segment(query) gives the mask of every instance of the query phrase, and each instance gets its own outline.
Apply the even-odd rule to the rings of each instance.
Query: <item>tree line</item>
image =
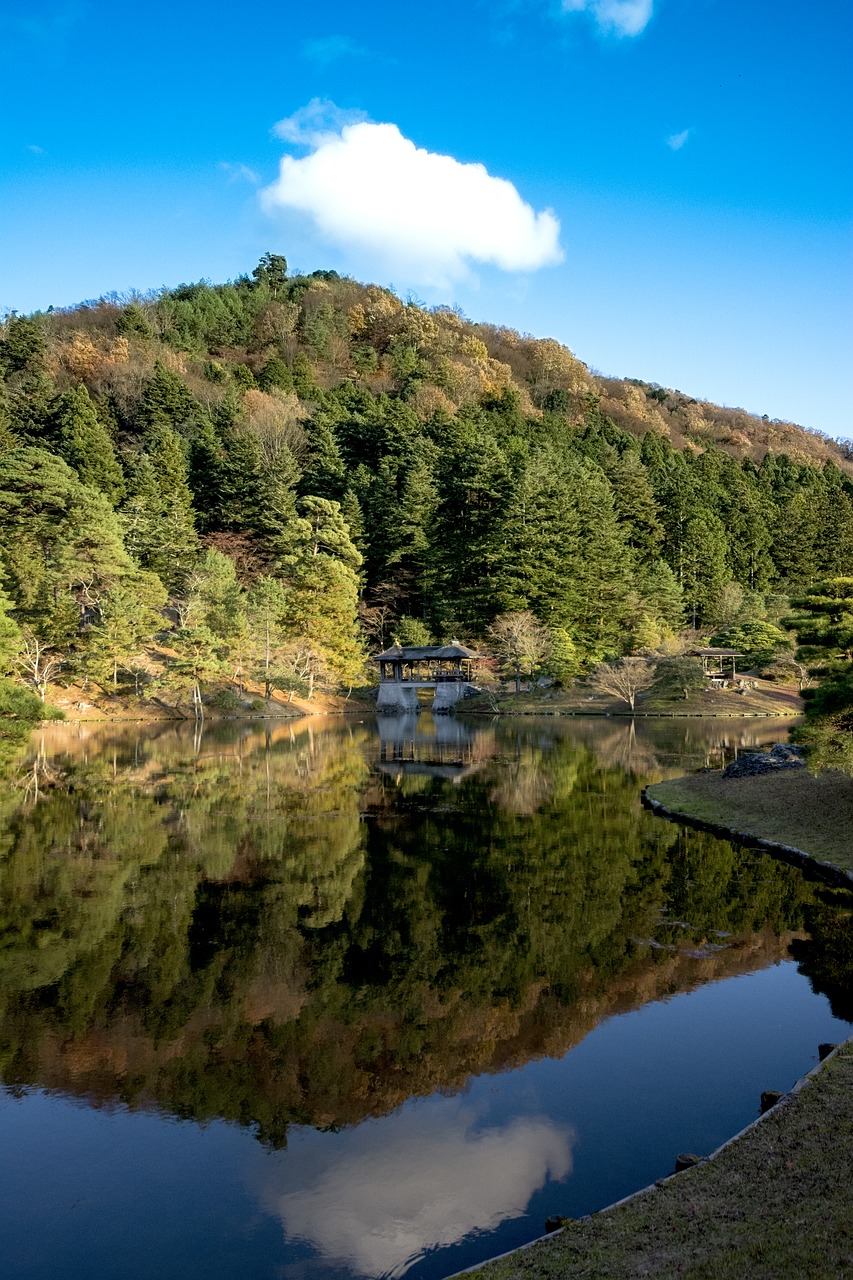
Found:
[[[366,681],[370,648],[457,638],[495,647],[503,620],[526,613],[546,632],[549,669],[562,680],[633,651],[664,649],[685,626],[720,636],[751,626],[745,639],[781,645],[792,599],[853,567],[853,481],[842,449],[790,427],[791,453],[765,451],[731,429],[731,414],[647,384],[598,379],[560,344],[470,322],[448,308],[432,309],[328,272],[289,276],[285,258],[268,253],[250,275],[224,285],[192,284],[145,297],[102,300],[65,311],[6,318],[0,339],[0,649],[6,704],[12,706],[23,682],[41,698],[56,679],[136,694],[159,691],[200,708],[207,689],[235,708],[253,690],[311,694],[317,681],[341,689]],[[753,419],[756,440],[767,425]]]

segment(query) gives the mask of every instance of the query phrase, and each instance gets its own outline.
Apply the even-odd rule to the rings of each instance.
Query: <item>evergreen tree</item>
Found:
[[[853,572],[853,502],[850,488],[843,482],[841,473],[836,465],[830,461],[824,467],[817,513],[819,551],[818,555],[819,571],[822,575],[837,576]]]
[[[294,391],[294,381],[292,373],[286,364],[278,357],[274,356],[269,359],[263,367],[257,377],[257,384],[260,389],[266,392],[276,389],[287,391]]]
[[[779,509],[776,525],[777,532],[773,547],[773,556],[778,575],[785,582],[796,588],[814,581],[819,575],[819,564],[823,554],[820,546],[821,506],[812,487],[794,493]]]
[[[338,503],[307,496],[299,502],[300,517],[294,528],[288,552],[281,557],[281,574],[288,588],[286,623],[292,635],[304,638],[315,645],[340,683],[354,684],[363,674],[364,656],[357,628],[358,572],[362,559],[353,544]]]
[[[455,617],[480,632],[496,613],[497,587],[503,572],[504,560],[501,531],[512,492],[512,477],[506,454],[490,436],[482,436],[470,425],[461,423],[446,435],[436,468],[437,499],[432,540],[432,556],[427,582],[427,599],[441,630]]]
[[[156,633],[165,628],[165,619],[162,611],[168,595],[158,577],[151,572],[136,572],[107,591],[101,601],[97,619],[89,630],[77,661],[77,666],[99,682],[117,687],[119,670],[131,671],[131,660],[152,641]]]
[[[636,583],[642,610],[664,631],[676,634],[685,624],[683,593],[676,576],[665,561],[657,560],[641,567],[637,572]]]
[[[12,602],[9,596],[0,588],[0,676],[6,676],[12,669],[20,648],[21,640],[21,629],[11,616]]]
[[[169,590],[179,590],[198,557],[199,547],[186,477],[186,465],[175,434],[164,429],[155,436],[164,446],[155,455],[145,454],[133,461],[128,482],[130,495],[121,512],[128,549],[142,567],[156,572]]]
[[[246,609],[251,639],[250,646],[254,677],[264,683],[264,697],[269,699],[282,674],[285,663],[285,652],[288,640],[289,591],[281,581],[269,575],[261,575],[247,592]]]
[[[333,424],[328,413],[320,410],[307,425],[308,450],[300,488],[305,495],[312,495],[334,501],[340,501],[347,486],[347,473],[337,441]]]
[[[654,561],[660,554],[663,541],[663,530],[659,519],[657,503],[646,469],[635,450],[626,450],[607,474],[612,484],[614,507],[628,543],[640,563]]]
[[[192,438],[203,416],[201,407],[180,377],[157,360],[151,376],[145,385],[139,407],[139,423],[147,434],[164,428],[176,431],[187,440]]]
[[[124,479],[110,436],[103,425],[84,385],[80,384],[63,394],[55,403],[51,415],[51,433],[57,444],[57,451],[77,473],[83,483],[100,490],[114,506],[121,500],[124,492]]]
[[[246,625],[243,593],[237,581],[235,564],[228,556],[214,549],[207,549],[188,579],[185,597],[186,621],[193,625],[204,625],[218,639],[226,642],[235,641],[242,635]]]
[[[207,626],[200,625],[181,627],[169,637],[177,656],[171,661],[164,683],[178,692],[180,701],[189,696],[196,720],[204,718],[203,691],[208,683],[226,673],[221,645]]]
[[[204,419],[194,434],[190,445],[188,467],[188,480],[198,528],[201,533],[223,530],[223,474],[226,464],[221,440],[213,424],[209,419]]]
[[[726,536],[721,521],[711,513],[704,511],[684,524],[680,549],[680,583],[689,620],[694,629],[704,621],[713,621],[715,605],[729,576],[726,554]]]
[[[42,325],[32,317],[12,316],[6,323],[2,338],[0,338],[0,362],[7,378],[17,372],[34,369],[43,366],[47,345],[45,334]]]
[[[64,461],[44,451],[31,448],[12,449],[3,457],[3,473],[0,482],[0,526],[4,531],[2,558],[9,590],[19,619],[28,623],[40,635],[71,643],[85,610],[96,609],[105,592],[132,571],[132,563],[123,544],[120,523],[102,493],[83,485]]]

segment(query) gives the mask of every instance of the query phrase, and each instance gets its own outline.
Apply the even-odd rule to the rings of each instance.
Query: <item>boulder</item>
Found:
[[[802,747],[785,744],[774,744],[768,752],[751,752],[742,754],[739,758],[726,767],[722,775],[724,779],[748,777],[774,772],[784,769],[805,767],[804,752]]]

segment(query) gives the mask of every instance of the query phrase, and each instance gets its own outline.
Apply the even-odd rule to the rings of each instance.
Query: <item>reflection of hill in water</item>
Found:
[[[0,895],[6,907],[0,938],[0,1052],[5,1078],[197,1117],[223,1116],[258,1125],[263,1137],[281,1142],[290,1122],[344,1125],[390,1109],[410,1095],[463,1086],[470,1073],[518,1065],[539,1054],[562,1054],[607,1015],[697,984],[772,963],[805,928],[833,938],[849,924],[845,899],[810,885],[794,870],[654,819],[639,806],[637,764],[655,740],[626,726],[533,722],[478,731],[450,721],[430,742],[424,716],[423,752],[449,750],[477,765],[452,786],[435,773],[399,780],[368,768],[398,744],[364,724],[225,726],[196,743],[184,732],[52,730],[40,762],[22,770],[0,838]],[[830,967],[811,966],[838,988],[850,971],[836,946]],[[34,769],[42,777],[37,800],[31,784]]]

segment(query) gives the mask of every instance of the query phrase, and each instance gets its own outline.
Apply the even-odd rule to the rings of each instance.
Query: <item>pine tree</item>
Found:
[[[648,474],[638,454],[632,450],[626,450],[607,473],[613,489],[614,507],[627,541],[639,562],[652,562],[659,556],[663,541],[663,531],[659,517],[657,504]]]
[[[111,438],[101,421],[85,386],[80,384],[65,392],[54,404],[51,415],[51,433],[57,444],[57,451],[76,472],[83,483],[101,491],[114,506],[120,501],[124,493],[124,480],[122,471],[117,459]]]
[[[170,591],[180,590],[198,557],[199,550],[183,452],[176,436],[166,428],[154,434],[154,456],[146,454],[133,460],[128,481],[130,495],[121,512],[128,549],[141,566],[156,573]]]
[[[223,530],[223,473],[225,466],[224,452],[221,440],[214,425],[209,419],[205,419],[194,433],[190,446],[188,468],[188,480],[198,528],[201,533]]]
[[[157,360],[152,375],[145,385],[139,407],[139,422],[146,434],[164,427],[176,431],[186,439],[191,439],[203,416],[201,407],[180,377]]]
[[[722,589],[730,576],[727,562],[725,530],[717,517],[707,512],[703,512],[685,523],[680,550],[680,582],[690,623],[695,628],[705,621],[713,621],[714,607]]]
[[[250,648],[254,677],[263,682],[265,698],[270,698],[283,664],[283,654],[288,641],[287,621],[289,610],[289,591],[281,581],[269,575],[260,575],[247,593],[246,606],[250,637]]]
[[[12,602],[9,596],[0,588],[0,676],[6,676],[11,670],[20,648],[21,638],[21,629],[11,616]]]
[[[350,537],[338,503],[308,496],[299,502],[300,517],[294,529],[290,549],[280,558],[281,575],[288,588],[286,624],[291,634],[311,641],[322,654],[331,670],[341,683],[353,684],[363,675],[364,655],[357,627],[358,575],[361,558]]]
[[[468,423],[460,423],[447,433],[436,468],[437,501],[433,528],[431,561],[426,582],[426,596],[440,632],[455,616],[474,630],[482,630],[496,613],[497,587],[505,568],[502,530],[513,487],[511,470],[504,452],[491,436],[481,435]]]
[[[77,664],[99,682],[117,687],[119,669],[128,670],[130,662],[166,626],[162,610],[168,596],[158,577],[150,572],[139,572],[129,576],[106,592],[100,604],[97,619],[88,632]]]
[[[29,624],[40,635],[71,642],[84,611],[97,608],[105,592],[132,571],[133,566],[124,545],[120,523],[103,494],[82,484],[68,465],[58,457],[36,448],[17,448],[4,455],[0,494],[0,526],[4,531],[2,558],[8,588],[21,621]]]
[[[347,485],[347,474],[330,415],[321,411],[316,414],[307,425],[308,450],[300,488],[302,493],[340,502]]]

